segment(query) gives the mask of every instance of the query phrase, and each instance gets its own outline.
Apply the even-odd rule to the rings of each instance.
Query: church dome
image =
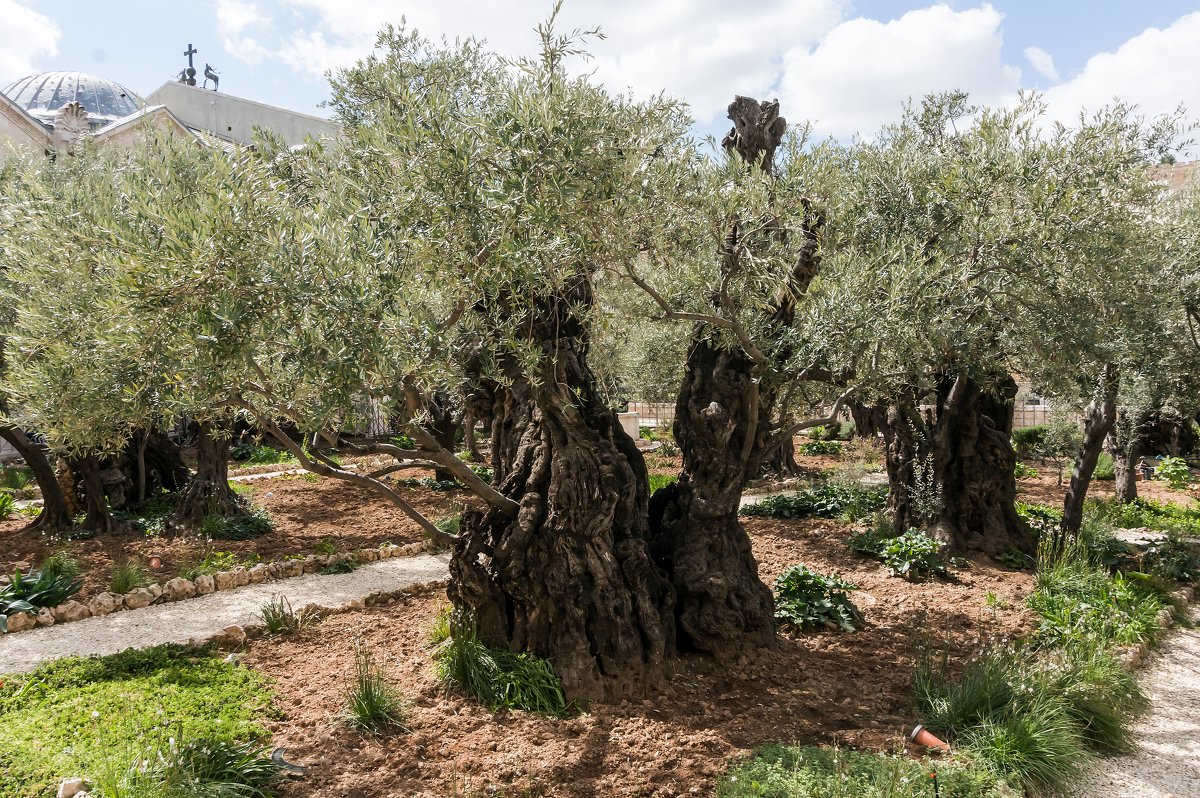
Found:
[[[91,127],[97,128],[137,112],[143,105],[141,98],[120,84],[88,73],[67,71],[40,73],[21,78],[3,89],[2,93],[42,122],[52,126],[57,110],[72,102],[79,102],[87,112]]]

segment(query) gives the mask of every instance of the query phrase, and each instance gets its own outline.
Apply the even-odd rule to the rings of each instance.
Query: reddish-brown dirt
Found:
[[[1027,632],[1031,622],[1022,601],[1031,588],[1031,576],[975,561],[955,570],[955,581],[912,584],[888,576],[880,564],[853,554],[841,542],[848,528],[830,521],[747,519],[764,580],[769,581],[798,561],[824,572],[839,572],[861,587],[853,596],[865,615],[865,626],[855,633],[823,632],[781,637],[777,646],[729,664],[692,654],[671,660],[663,687],[637,700],[593,707],[572,719],[556,720],[520,712],[493,714],[461,696],[445,692],[436,681],[426,636],[445,597],[430,594],[390,606],[332,617],[294,638],[253,642],[242,662],[275,678],[284,719],[273,724],[274,744],[287,747],[289,758],[312,768],[287,789],[287,795],[308,798],[465,795],[626,796],[708,795],[731,761],[768,742],[841,743],[869,749],[893,749],[913,720],[910,693],[916,644],[948,645],[957,658],[975,647],[983,634],[1009,636]],[[350,731],[339,720],[356,640],[367,642],[411,704],[409,731],[379,738]]]
[[[422,541],[424,533],[401,510],[368,489],[332,479],[310,480],[301,475],[258,480],[247,484],[247,499],[267,509],[275,523],[273,531],[251,540],[205,540],[200,534],[148,537],[132,529],[101,535],[89,540],[75,541],[20,531],[28,519],[14,518],[0,522],[0,573],[12,573],[14,562],[38,563],[53,550],[65,549],[85,565],[84,584],[78,598],[85,600],[109,588],[113,563],[130,558],[145,563],[151,554],[161,555],[163,568],[149,573],[152,580],[162,583],[178,575],[181,568],[198,563],[208,551],[233,552],[242,562],[279,560],[290,554],[310,554],[331,545],[339,552],[377,546],[386,542],[401,544]],[[398,488],[400,494],[422,513],[434,519],[460,514],[474,499],[464,490],[434,491],[424,487]],[[426,473],[410,471],[405,477],[423,477]]]

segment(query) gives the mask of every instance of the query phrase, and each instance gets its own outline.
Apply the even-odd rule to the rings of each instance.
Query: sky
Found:
[[[699,133],[719,136],[728,128],[724,110],[735,94],[780,99],[782,112],[793,124],[808,119],[817,133],[845,140],[868,136],[898,116],[905,101],[935,91],[966,90],[978,105],[1011,104],[1022,89],[1043,92],[1052,118],[1070,123],[1084,109],[1095,111],[1118,97],[1150,114],[1169,113],[1182,104],[1200,116],[1200,0],[1076,0],[1004,0],[940,3],[875,0],[607,0],[565,0],[562,27],[601,27],[608,38],[592,43],[593,60],[577,64],[613,90],[648,96],[662,90],[689,102]],[[33,71],[70,70],[93,72],[145,95],[186,67],[185,46],[195,45],[198,72],[208,62],[221,74],[221,91],[309,113],[329,115],[320,104],[330,96],[325,72],[350,65],[370,51],[380,25],[405,19],[428,37],[481,37],[507,56],[532,55],[536,44],[533,27],[548,15],[552,0],[109,0],[0,0],[0,88]]]

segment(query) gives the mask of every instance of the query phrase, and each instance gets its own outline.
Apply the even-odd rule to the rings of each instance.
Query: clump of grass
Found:
[[[393,729],[408,731],[404,725],[407,714],[406,705],[398,690],[388,680],[382,668],[375,662],[368,645],[356,640],[354,654],[354,678],[347,693],[346,721],[353,727],[371,733],[380,733]]]
[[[61,577],[74,578],[83,574],[85,569],[82,563],[66,549],[58,549],[46,557],[42,564],[42,571]]]
[[[108,590],[114,593],[123,594],[135,589],[145,587],[150,584],[150,579],[144,564],[138,560],[130,558],[114,562]]]
[[[473,619],[464,614],[453,614],[449,621],[449,637],[442,642],[434,655],[438,677],[445,685],[458,689],[494,710],[519,709],[557,717],[565,716],[571,709],[549,661],[527,654],[517,654],[507,650],[490,648],[479,639]]]
[[[262,507],[251,507],[247,513],[230,516],[213,513],[205,516],[201,524],[201,533],[212,539],[232,540],[236,541],[253,539],[268,533],[275,527],[268,512]]]
[[[427,636],[428,641],[431,645],[436,646],[444,642],[450,638],[451,632],[451,623],[454,610],[452,606],[446,605],[441,608],[435,617],[434,623]]]
[[[259,616],[269,635],[288,635],[296,633],[306,626],[310,619],[303,613],[298,613],[294,611],[288,599],[282,595],[275,595],[269,602],[260,609]]]
[[[434,523],[435,527],[444,534],[455,535],[459,534],[461,527],[461,516],[452,516],[437,519]]]
[[[958,798],[1018,798],[1019,793],[989,770],[974,761],[915,761],[899,753],[891,755],[863,753],[847,749],[772,745],[759,750],[751,759],[737,766],[718,782],[716,794],[719,798],[923,798],[934,795],[935,781],[940,795]]]

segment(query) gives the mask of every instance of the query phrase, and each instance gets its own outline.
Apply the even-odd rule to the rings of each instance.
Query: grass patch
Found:
[[[653,494],[660,489],[676,483],[678,479],[677,475],[671,474],[652,474],[648,477],[650,493]]]
[[[859,485],[830,482],[812,487],[795,494],[770,496],[758,502],[741,507],[740,514],[746,516],[762,516],[778,518],[802,518],[809,517],[840,518],[852,521],[868,516],[884,507],[887,497],[887,487],[864,487]]]
[[[108,590],[113,593],[122,594],[127,593],[134,589],[148,586],[150,582],[150,577],[143,563],[135,559],[126,559],[114,562]]]
[[[440,644],[434,655],[438,678],[447,686],[460,690],[495,711],[506,709],[519,709],[557,717],[566,716],[572,709],[566,701],[561,684],[549,661],[526,654],[517,654],[507,650],[489,648],[478,638],[473,618],[453,614],[448,621],[449,636]]]
[[[1194,504],[1188,508],[1177,504],[1139,498],[1123,505],[1114,498],[1100,500],[1088,499],[1085,508],[1085,516],[1118,528],[1147,528],[1164,531],[1174,531],[1185,536],[1200,536],[1200,506]]]
[[[266,445],[249,443],[244,443],[231,447],[230,456],[242,466],[279,464],[284,463],[293,463],[297,462],[294,456],[289,452]]]
[[[772,745],[762,749],[751,759],[737,766],[717,784],[717,798],[926,798],[934,795],[935,776],[939,794],[948,798],[1018,798],[1019,794],[1002,779],[979,765],[960,761],[915,761],[902,755],[867,754],[845,749]]]
[[[4,744],[0,746],[0,795],[15,798],[41,798],[52,793],[63,775],[80,775],[95,783],[106,769],[105,758],[123,764],[117,755],[129,752],[131,735],[148,734],[165,724],[176,730],[176,740],[232,742],[259,739],[266,733],[260,722],[272,714],[266,677],[225,662],[211,651],[170,645],[139,651],[130,650],[104,658],[67,658],[44,665],[28,675],[6,676],[0,682],[0,725],[4,730]]]
[[[406,731],[404,724],[407,714],[405,703],[396,687],[389,682],[381,666],[375,662],[368,646],[360,641],[356,641],[354,652],[355,665],[353,679],[347,694],[346,721],[354,728],[371,733],[380,733],[393,729]]]

